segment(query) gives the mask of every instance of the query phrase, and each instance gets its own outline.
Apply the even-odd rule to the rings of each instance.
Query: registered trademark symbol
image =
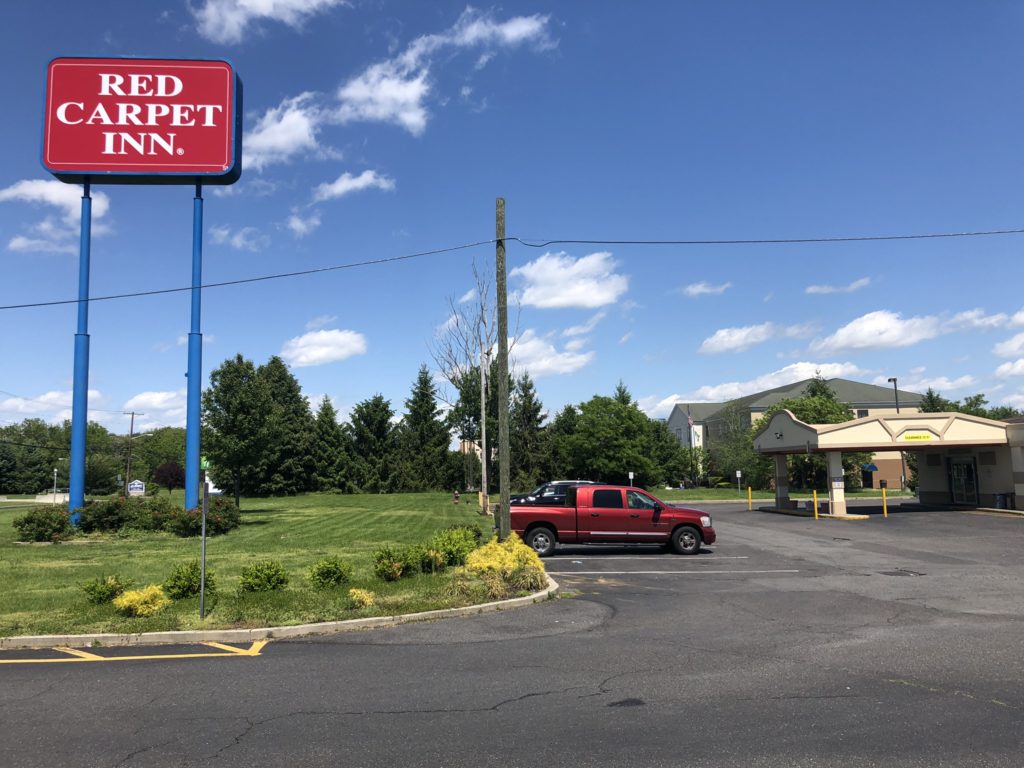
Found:
[[[177,148],[176,150],[176,154],[180,156],[185,154],[185,152],[183,148]]]

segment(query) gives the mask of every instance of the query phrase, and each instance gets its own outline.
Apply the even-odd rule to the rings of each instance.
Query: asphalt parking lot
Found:
[[[405,766],[1019,766],[1024,748],[1024,664],[1020,653],[1024,611],[1024,519],[959,512],[899,512],[863,521],[831,521],[747,512],[744,505],[709,505],[720,540],[694,557],[681,557],[653,547],[563,547],[546,563],[564,589],[564,597],[531,607],[465,618],[299,641],[275,641],[245,661],[208,658],[139,661],[128,664],[76,664],[0,667],[0,739],[10,766],[332,765]]]

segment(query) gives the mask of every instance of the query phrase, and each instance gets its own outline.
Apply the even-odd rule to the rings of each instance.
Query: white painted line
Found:
[[[672,571],[661,571],[657,570],[645,571],[547,571],[551,575],[573,576],[578,575],[637,575],[670,574],[702,575],[709,574],[762,574],[785,573],[800,573],[798,569],[780,569],[776,570],[754,570],[732,571],[726,570]]]
[[[569,561],[606,560],[650,560],[660,557],[664,559],[675,559],[679,557],[678,555],[659,555],[637,556],[587,556],[556,556],[544,558],[545,561],[554,561],[558,560]],[[696,562],[703,562],[711,560],[734,559],[749,559],[749,556],[697,556]]]

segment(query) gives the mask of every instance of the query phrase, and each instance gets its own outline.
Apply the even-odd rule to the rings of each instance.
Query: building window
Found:
[[[866,409],[858,409],[856,412],[856,417],[859,418],[863,418],[868,416],[868,410]]]

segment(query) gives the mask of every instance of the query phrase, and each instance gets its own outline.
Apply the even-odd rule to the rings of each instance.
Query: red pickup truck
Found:
[[[588,485],[568,488],[564,506],[511,506],[511,528],[542,557],[550,555],[558,543],[667,543],[679,554],[697,554],[702,544],[714,544],[716,536],[710,515],[697,510],[669,506],[648,493],[638,488],[606,485]]]

